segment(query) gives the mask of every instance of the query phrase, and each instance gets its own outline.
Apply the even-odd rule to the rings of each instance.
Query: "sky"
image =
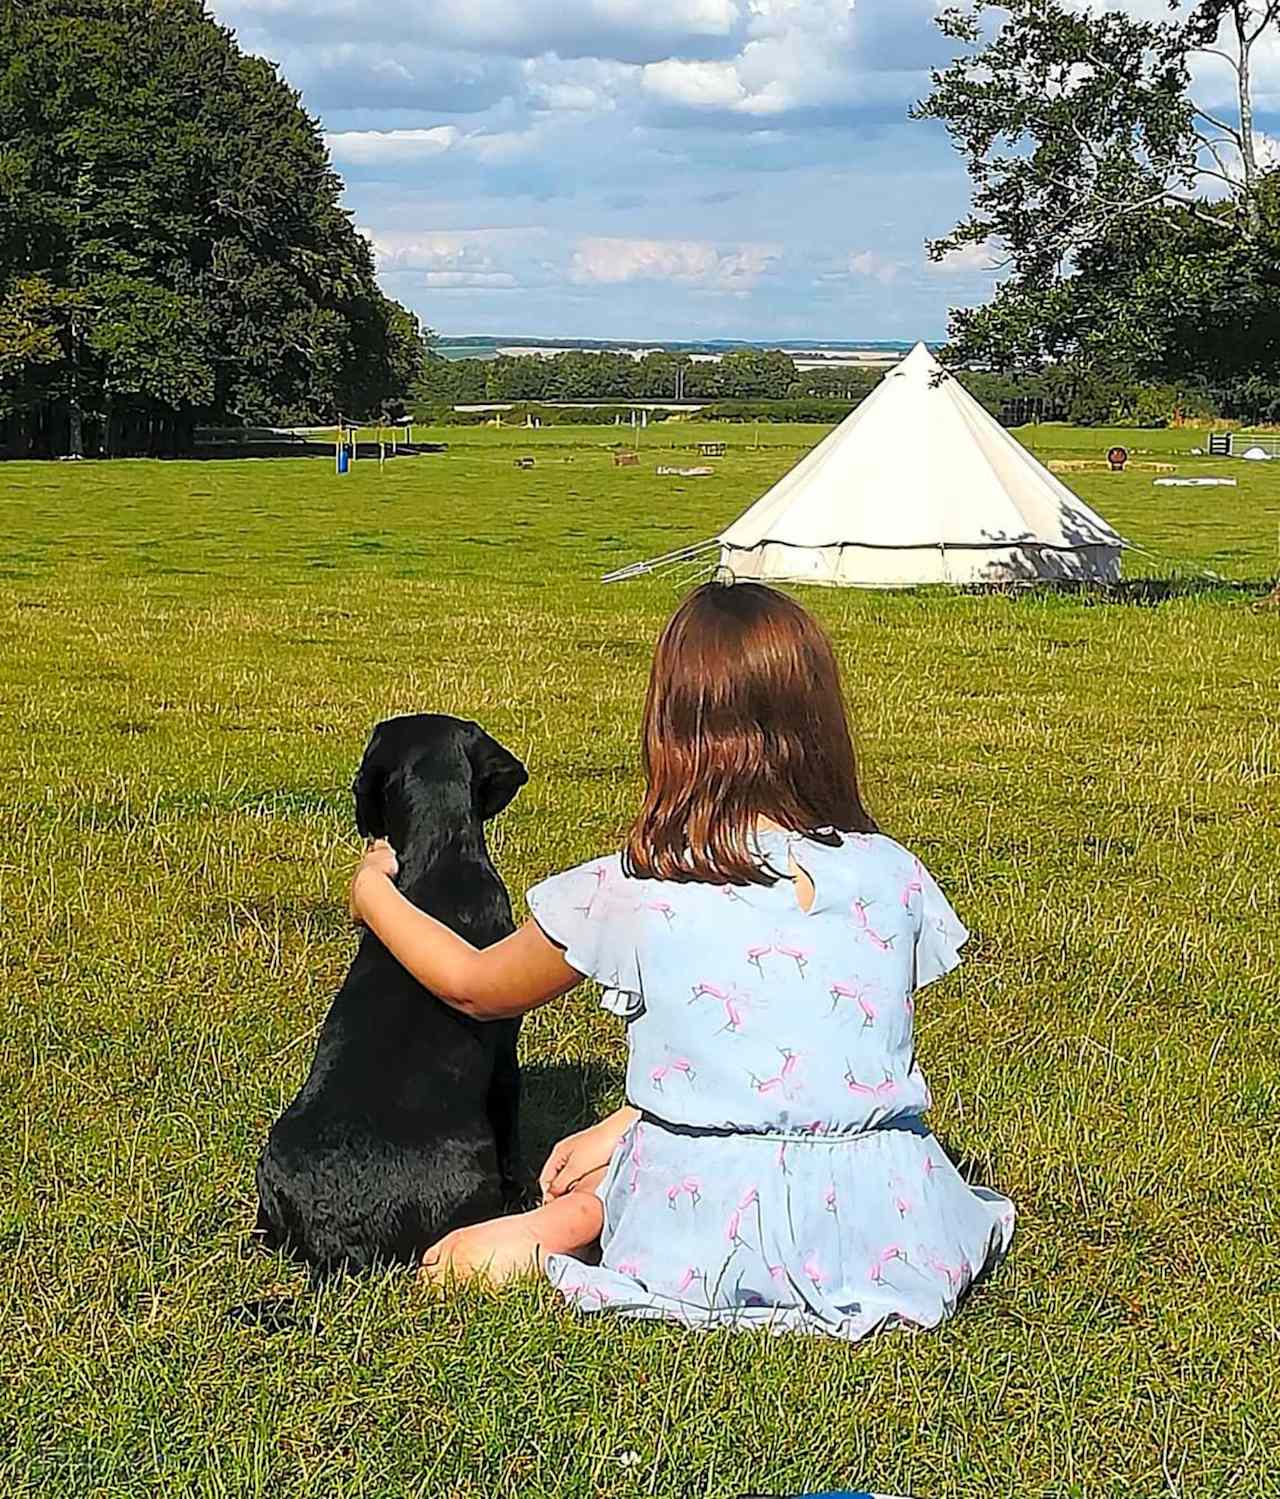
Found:
[[[211,0],[217,18],[235,30],[242,47],[276,61],[322,123],[355,220],[372,241],[383,288],[442,333],[626,339],[941,339],[950,309],[987,300],[997,275],[980,249],[931,264],[924,241],[946,233],[968,208],[969,180],[941,125],[908,120],[911,104],[929,92],[929,69],[947,64],[950,45],[933,24],[941,0],[415,0],[398,8],[376,0]],[[1262,104],[1274,79],[1280,105],[1280,47],[1266,56]],[[1136,14],[1167,15],[1166,0],[1122,0]],[[1227,81],[1209,65],[1204,97],[1224,96]]]

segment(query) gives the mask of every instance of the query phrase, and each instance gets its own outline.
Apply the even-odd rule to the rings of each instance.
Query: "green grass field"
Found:
[[[1280,615],[1250,607],[1279,567],[1280,465],[1186,463],[1240,478],[1238,490],[1156,490],[1150,473],[1078,475],[1080,492],[1156,559],[1132,558],[1131,574],[1229,579],[1148,607],[1083,598],[808,592],[844,660],[873,806],[887,830],[920,850],[976,933],[966,966],[921,1003],[919,1046],[938,1101],[932,1122],[965,1169],[1016,1199],[1021,1227],[1012,1259],[945,1330],[849,1347],[574,1319],[538,1284],[446,1302],[397,1275],[310,1295],[291,1268],[248,1248],[254,1157],[267,1126],[305,1075],[314,1034],[354,948],[342,901],[357,847],[347,789],[370,724],[390,712],[430,708],[475,716],[528,760],[532,782],[495,828],[495,857],[517,896],[540,876],[615,846],[638,793],[636,731],[649,651],[679,586],[661,578],[606,589],[602,571],[711,535],[817,440],[814,428],[715,430],[731,447],[712,480],[659,480],[653,469],[699,429],[673,425],[644,432],[640,468],[612,468],[609,429],[447,430],[448,455],[358,466],[341,481],[323,461],[7,465],[0,469],[0,756],[8,790],[0,816],[0,1236],[0,1494],[14,1495],[718,1496],[850,1485],[918,1496],[1191,1496],[1280,1493],[1273,1424],[1280,1393],[1277,1119],[1280,1095]],[[623,1037],[584,991],[528,1021],[529,1154],[619,1099]],[[282,1286],[299,1293],[299,1325],[276,1335],[232,1325],[227,1310]],[[1055,456],[1100,456],[1113,434],[1047,428],[1025,435]],[[1133,449],[1190,449],[1197,433],[1127,433]]]

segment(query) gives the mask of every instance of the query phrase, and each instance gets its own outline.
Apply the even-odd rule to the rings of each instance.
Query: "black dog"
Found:
[[[501,1214],[517,1197],[518,1021],[478,1022],[448,1007],[422,987],[369,932],[322,1027],[312,1068],[303,1089],[272,1129],[258,1166],[259,1230],[268,1246],[287,1248],[322,1276],[381,1263],[412,1263],[446,1231]],[[398,886],[407,898],[477,946],[488,946],[514,930],[508,893],[488,857],[483,824],[507,805],[528,778],[522,763],[475,724],[438,714],[392,718],[375,729],[353,788],[360,834],[389,839],[399,858]]]

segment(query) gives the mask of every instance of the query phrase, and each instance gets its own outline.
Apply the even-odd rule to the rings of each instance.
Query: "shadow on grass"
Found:
[[[600,1120],[621,1095],[623,1076],[621,1069],[593,1061],[525,1064],[522,1068],[521,1134],[523,1183],[530,1190],[552,1147],[565,1136]]]
[[[1007,597],[1017,601],[1033,601],[1049,597],[1071,598],[1087,605],[1125,605],[1141,607],[1155,607],[1178,599],[1223,596],[1261,602],[1275,586],[1275,579],[1231,580],[1207,576],[1170,578],[1134,578],[1110,585],[1078,580],[1063,580],[1048,582],[968,585],[957,591],[970,595]]]

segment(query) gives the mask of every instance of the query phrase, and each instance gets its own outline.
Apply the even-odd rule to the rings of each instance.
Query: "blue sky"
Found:
[[[985,256],[973,252],[941,266],[928,263],[923,241],[947,231],[968,206],[967,174],[940,127],[907,121],[908,107],[929,90],[928,69],[947,61],[947,45],[933,24],[937,0],[418,0],[400,8],[365,0],[213,0],[213,9],[247,48],[276,60],[322,121],[356,221],[374,242],[383,286],[444,332],[645,339],[689,337],[932,339],[945,334],[948,308],[986,300],[994,277]],[[1164,0],[1125,0],[1131,10],[1165,14]]]

